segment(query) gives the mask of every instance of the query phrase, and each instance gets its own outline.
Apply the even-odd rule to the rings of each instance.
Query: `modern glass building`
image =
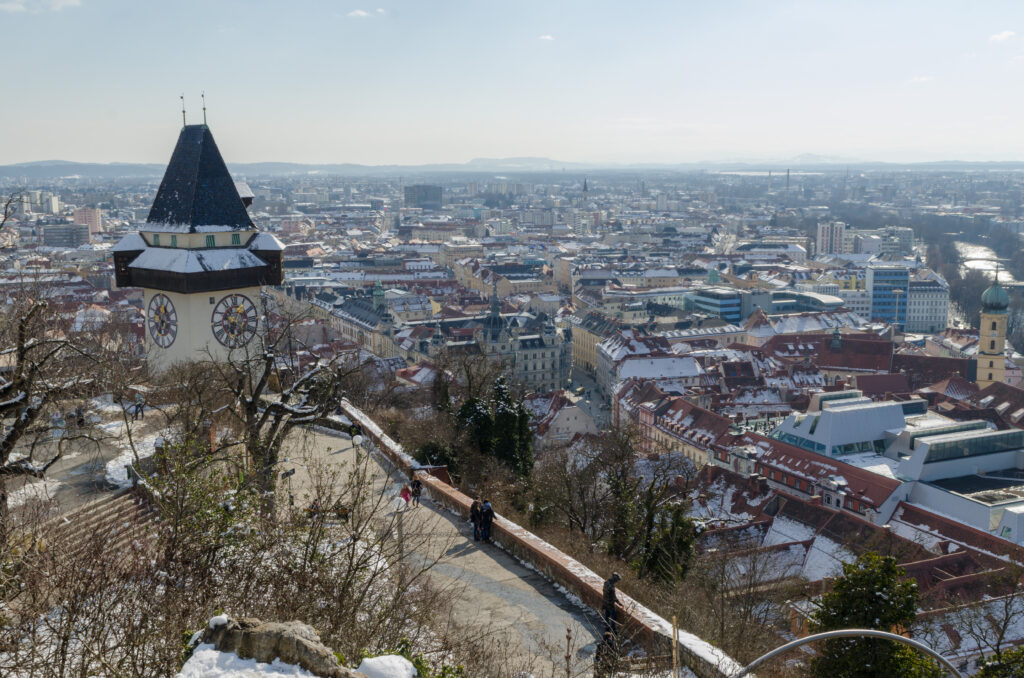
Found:
[[[711,287],[698,290],[689,295],[690,300],[695,310],[703,311],[731,322],[740,322],[742,318],[741,305],[741,294],[738,290],[722,287]]]
[[[909,290],[910,272],[908,268],[895,266],[872,266],[867,269],[866,285],[871,294],[871,319],[883,321],[894,325],[905,326],[907,319],[907,303]]]

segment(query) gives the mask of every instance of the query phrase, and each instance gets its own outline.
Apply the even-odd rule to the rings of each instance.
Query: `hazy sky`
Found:
[[[199,93],[206,90],[210,125],[228,161],[356,162],[369,164],[459,162],[476,157],[544,156],[567,161],[625,162],[784,158],[806,153],[879,160],[1024,159],[1024,2],[864,2],[665,0],[661,2],[376,0],[382,6],[357,0],[0,0],[0,67],[6,87],[0,107],[0,164],[46,159],[167,162],[180,125],[179,94],[185,92],[190,122],[201,120]]]

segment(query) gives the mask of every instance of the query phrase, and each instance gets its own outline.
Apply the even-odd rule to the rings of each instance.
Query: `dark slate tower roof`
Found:
[[[253,225],[209,129],[206,125],[186,125],[182,130],[148,217],[147,223],[165,225],[184,232],[197,232],[207,230],[235,230],[252,229]]]

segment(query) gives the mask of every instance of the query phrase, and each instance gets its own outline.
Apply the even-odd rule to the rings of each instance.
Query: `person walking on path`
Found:
[[[617,633],[616,609],[617,599],[616,584],[622,579],[618,572],[614,572],[604,583],[603,589],[602,608],[602,614],[608,632]]]
[[[619,653],[618,644],[615,634],[610,631],[606,631],[596,649],[594,659],[594,678],[613,678],[618,672]]]
[[[407,507],[411,497],[411,490],[408,484],[404,484],[400,491],[400,497],[404,502]]]
[[[485,499],[481,509],[481,539],[486,542],[491,542],[491,528],[495,515],[492,507],[489,501]]]
[[[144,401],[143,397],[140,393],[136,393],[135,400],[135,405],[134,409],[133,420],[144,419]]]
[[[412,501],[413,506],[420,506],[420,498],[422,493],[423,485],[421,481],[417,478],[414,478],[411,485]]]
[[[478,496],[473,502],[470,509],[470,521],[473,526],[473,533],[474,541],[480,541],[481,537],[481,522],[482,502]]]

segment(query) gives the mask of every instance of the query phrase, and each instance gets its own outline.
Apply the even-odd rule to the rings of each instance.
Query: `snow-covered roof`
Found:
[[[228,249],[193,250],[166,248],[148,248],[132,261],[130,268],[165,271],[179,273],[195,273],[207,271],[235,270],[262,267],[267,263],[247,250],[238,248]]]
[[[269,251],[283,251],[285,247],[283,243],[278,238],[272,234],[264,232],[259,232],[248,244],[248,249],[252,250]]]
[[[166,233],[205,233],[230,232],[239,230],[238,227],[227,225],[198,225],[182,224],[163,222],[148,222],[141,230],[145,232]]]
[[[138,232],[131,232],[124,236],[117,244],[113,246],[112,251],[116,252],[127,251],[135,251],[147,249],[147,244]]]

